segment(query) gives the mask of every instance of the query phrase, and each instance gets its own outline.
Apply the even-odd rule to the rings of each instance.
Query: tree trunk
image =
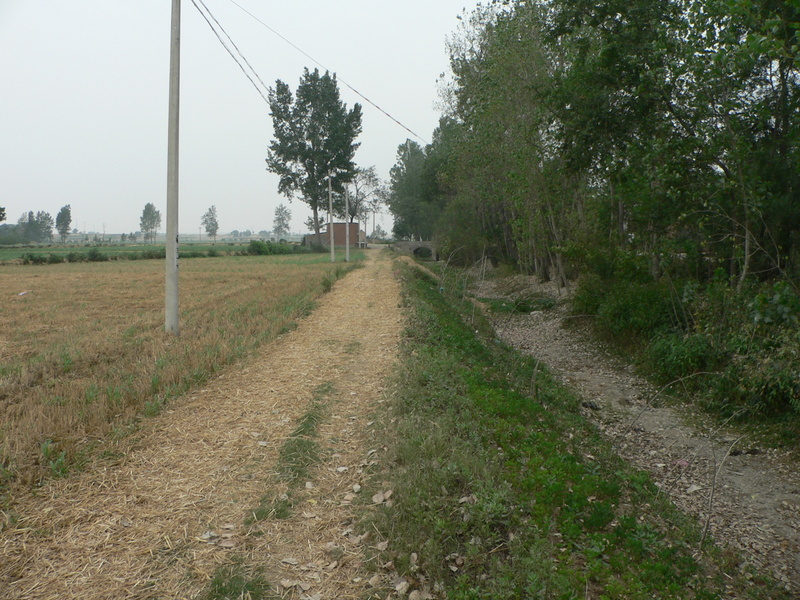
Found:
[[[312,216],[315,234],[315,242],[316,246],[322,246],[321,241],[319,218],[318,208],[314,205],[312,208]]]

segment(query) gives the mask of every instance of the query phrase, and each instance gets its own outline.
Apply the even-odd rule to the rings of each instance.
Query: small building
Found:
[[[359,230],[359,223],[333,223],[334,243],[335,247],[344,247],[347,239],[347,227],[350,231],[349,236],[350,247],[355,248],[366,247],[366,233]],[[320,245],[329,249],[330,239],[329,229],[326,223],[326,227],[320,231],[320,238],[317,242],[315,233],[305,235],[303,241],[303,245]]]

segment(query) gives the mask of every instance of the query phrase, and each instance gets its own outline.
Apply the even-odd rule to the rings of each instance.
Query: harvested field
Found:
[[[319,303],[319,307],[292,332],[181,399],[118,444],[118,457],[96,456],[90,468],[67,478],[48,481],[36,494],[26,493],[14,498],[14,519],[0,524],[0,598],[31,599],[98,598],[204,598],[215,575],[239,568],[249,579],[270,581],[268,592],[296,598],[307,589],[309,597],[358,598],[370,587],[362,557],[363,546],[378,542],[350,534],[355,512],[355,492],[382,455],[368,419],[382,397],[382,387],[393,366],[403,322],[397,282],[393,279],[391,261],[374,259],[339,283]],[[284,449],[311,406],[317,406],[321,416],[315,436],[323,450],[305,479],[290,481],[278,477]],[[252,517],[259,504],[288,490],[293,505],[290,518]]]
[[[181,336],[177,338],[164,332],[164,264],[160,261],[90,263],[31,266],[9,265],[0,269],[0,444],[0,485],[13,477],[25,485],[64,473],[71,465],[84,459],[95,443],[141,414],[156,415],[170,399],[205,381],[264,342],[293,327],[296,319],[310,311],[314,301],[344,269],[330,264],[328,256],[307,256],[207,258],[181,262]]]

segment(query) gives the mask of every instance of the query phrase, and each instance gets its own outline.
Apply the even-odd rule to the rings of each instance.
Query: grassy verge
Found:
[[[62,476],[90,455],[94,445],[110,435],[123,435],[138,417],[157,415],[167,403],[286,331],[313,308],[314,300],[358,263],[331,265],[326,256],[234,256],[185,262],[181,269],[181,334],[179,338],[163,333],[163,267],[154,261],[114,262],[10,267],[0,271],[0,288],[10,292],[0,311],[0,501],[15,482],[34,483],[47,476]]]
[[[418,589],[439,590],[445,597],[461,599],[544,598],[789,598],[756,573],[741,574],[734,557],[723,555],[708,543],[702,547],[699,526],[658,495],[648,475],[625,464],[579,412],[580,399],[560,386],[539,366],[533,397],[534,362],[495,342],[486,324],[465,321],[439,291],[439,283],[415,270],[404,273],[406,299],[412,314],[405,341],[404,363],[398,378],[386,435],[392,439],[392,470],[379,476],[393,479],[394,506],[383,509],[367,527],[375,527],[389,542],[389,548],[378,564],[391,560],[398,572]]]

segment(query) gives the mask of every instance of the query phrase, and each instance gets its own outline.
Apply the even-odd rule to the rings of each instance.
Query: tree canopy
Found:
[[[212,205],[204,214],[201,220],[201,224],[206,232],[207,236],[212,237],[216,242],[216,237],[219,230],[219,225],[216,206]]]
[[[145,242],[149,241],[154,243],[157,232],[161,224],[161,214],[152,203],[147,203],[140,218],[140,228]]]
[[[298,197],[311,207],[314,230],[318,237],[320,231],[319,212],[327,204],[329,176],[333,191],[343,193],[345,184],[353,179],[356,169],[353,159],[359,144],[354,141],[361,132],[361,106],[356,103],[350,111],[341,100],[335,75],[305,69],[294,96],[285,82],[277,80],[275,88],[270,89],[269,98],[274,134],[266,160],[268,170],[279,175],[278,191],[290,198]]]
[[[56,217],[55,224],[56,229],[61,237],[61,241],[64,242],[69,234],[72,221],[71,210],[70,205],[66,205],[60,209],[60,210]]]
[[[800,390],[789,364],[800,350],[800,40],[800,3],[742,0],[550,0],[506,0],[479,5],[449,44],[453,78],[445,91],[448,113],[428,146],[402,144],[392,175],[390,202],[397,237],[435,237],[440,252],[466,265],[485,255],[566,287],[577,283],[576,306],[610,334],[652,341],[653,362],[674,380],[694,371],[720,369],[710,396],[746,406],[800,410]]]
[[[276,237],[280,238],[288,235],[290,231],[291,213],[290,209],[285,205],[281,203],[276,207],[273,224],[273,232]]]

